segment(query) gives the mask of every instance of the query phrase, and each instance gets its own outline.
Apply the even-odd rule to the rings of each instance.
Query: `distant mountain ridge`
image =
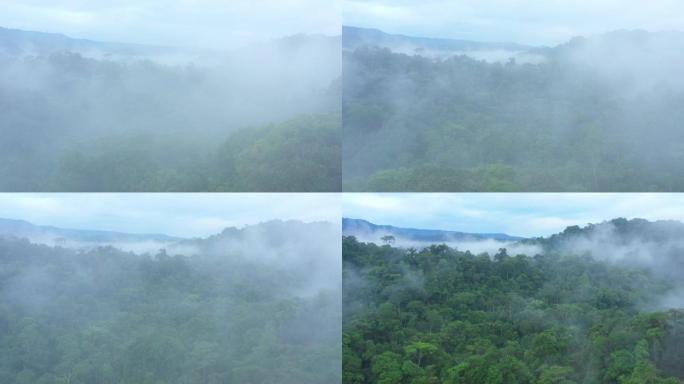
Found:
[[[166,46],[136,43],[126,43],[76,38],[60,33],[34,31],[6,28],[0,26],[0,52],[15,55],[23,53],[36,54],[47,54],[65,51],[80,52],[78,51],[98,50],[112,54],[131,55],[144,55],[152,53],[156,54],[194,51],[196,50],[177,46]],[[332,36],[317,34],[305,34],[301,33],[253,44],[251,48],[267,47],[275,43],[286,49],[296,50],[309,44],[317,44],[322,45],[331,44],[341,44],[342,36]]]
[[[355,49],[364,46],[378,46],[390,48],[400,46],[414,46],[416,50],[427,49],[439,51],[470,51],[493,50],[518,51],[526,51],[534,47],[521,44],[506,42],[479,42],[470,40],[443,38],[437,38],[417,37],[398,34],[389,34],[377,29],[362,28],[350,26],[343,26],[343,47],[346,49]]]
[[[520,63],[538,64],[551,60],[574,66],[588,67],[611,74],[616,73],[620,76],[631,75],[639,76],[641,71],[648,69],[649,73],[658,72],[666,72],[659,81],[666,82],[672,78],[671,74],[684,64],[684,32],[676,31],[617,30],[599,34],[575,37],[563,43],[553,46],[535,46],[510,42],[482,42],[459,39],[418,37],[399,34],[390,34],[377,29],[373,29],[343,26],[343,50],[352,51],[360,48],[371,47],[388,49],[394,53],[423,56],[429,58],[444,59],[456,56],[467,56],[474,59],[502,63],[512,59]]]
[[[233,60],[257,59],[261,61],[292,59],[300,55],[310,55],[314,53],[321,57],[340,54],[341,36],[331,36],[315,34],[295,34],[253,44],[232,50],[223,48],[209,49],[174,46],[164,46],[132,43],[109,42],[69,37],[65,34],[22,30],[0,27],[0,55],[15,57],[48,56],[65,52],[78,54],[86,58],[130,61],[149,60],[167,64],[178,64],[201,63],[222,64]]]
[[[86,39],[73,38],[63,34],[12,29],[0,27],[0,52],[11,55],[27,54],[32,55],[48,55],[52,53],[67,51],[74,52],[83,52],[98,51],[104,54],[108,54],[128,56],[143,56],[151,54],[169,54],[178,53],[178,48],[149,45],[112,42],[105,42]]]
[[[674,241],[681,242],[684,246],[684,223],[676,220],[663,220],[651,221],[639,218],[630,219],[618,218],[584,226],[575,225],[567,227],[561,232],[549,236],[529,238],[521,237],[500,233],[473,233],[434,229],[422,229],[397,227],[390,225],[379,225],[362,219],[342,218],[342,231],[345,236],[353,236],[360,234],[381,236],[392,235],[415,241],[436,241],[481,240],[491,239],[501,241],[519,242],[523,244],[535,244],[542,245],[548,251],[556,250],[567,242],[588,238],[598,242],[609,239],[612,245],[628,244],[633,242],[666,243]]]
[[[156,242],[177,242],[182,240],[181,238],[170,236],[163,234],[139,234],[125,233],[113,231],[93,230],[68,229],[51,226],[36,225],[24,220],[17,220],[0,218],[0,237],[12,237],[32,239],[40,239],[47,240],[51,239],[56,241],[67,240],[80,242],[93,243],[132,242],[143,242],[147,241]]]
[[[0,219],[0,239],[26,239],[33,243],[79,249],[90,249],[105,246],[109,246],[137,253],[155,253],[162,249],[172,254],[194,255],[203,252],[223,252],[230,249],[235,249],[236,245],[250,243],[270,247],[305,250],[320,247],[319,241],[311,241],[311,233],[336,233],[329,238],[339,239],[340,226],[329,222],[305,222],[297,220],[272,220],[241,227],[227,227],[220,232],[206,237],[180,237],[151,233],[129,233],[113,231],[98,230],[69,229],[52,226],[36,225],[24,220]]]
[[[342,231],[345,236],[376,236],[379,240],[381,236],[393,236],[407,240],[422,242],[440,242],[463,241],[493,240],[505,242],[513,242],[522,240],[525,238],[499,233],[470,233],[444,230],[422,229],[397,227],[389,225],[378,225],[362,219],[343,218],[342,223]]]

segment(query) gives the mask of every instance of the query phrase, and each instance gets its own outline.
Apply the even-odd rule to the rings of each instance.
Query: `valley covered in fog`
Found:
[[[446,245],[452,248],[477,254],[487,254],[494,255],[503,248],[507,249],[513,254],[520,254],[535,255],[542,251],[538,244],[525,242],[525,238],[499,233],[468,233],[453,231],[407,228],[403,228],[387,225],[379,225],[360,219],[343,218],[343,236],[352,236],[359,241],[379,245],[389,245],[400,248],[408,249],[412,248],[418,250],[437,245]]]
[[[684,65],[684,33],[673,31],[619,30],[580,36],[549,46],[418,37],[385,33],[379,30],[345,27],[343,39],[343,175],[345,191],[413,191],[417,192],[550,191],[680,191],[684,189],[682,110],[684,94],[681,70]]]
[[[475,234],[378,226],[359,220],[347,220],[343,242],[343,346],[344,376],[356,383],[398,382],[511,383],[643,383],[674,384],[684,379],[684,285],[680,277],[684,274],[683,222],[616,219],[585,226],[571,226],[555,235],[514,240]],[[500,249],[486,250],[487,243],[500,244]]]
[[[341,266],[339,225],[325,222],[270,221],[238,228],[232,227],[210,237],[181,239],[168,236],[82,230],[68,230],[6,220],[0,223],[0,383],[224,383],[228,382],[314,384],[340,382]],[[129,248],[135,241],[165,243],[164,247],[154,250]],[[56,244],[41,244],[39,236],[61,236]]]
[[[235,48],[191,48],[103,42],[72,38],[66,35],[0,28],[0,191],[334,191],[340,189],[340,37],[317,34],[300,34],[254,42]]]

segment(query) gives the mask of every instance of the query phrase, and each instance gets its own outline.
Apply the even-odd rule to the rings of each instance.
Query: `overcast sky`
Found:
[[[133,233],[160,233],[182,237],[203,237],[215,234],[230,226],[241,226],[277,219],[285,220],[296,219],[308,222],[317,221],[340,222],[341,199],[339,194],[66,194],[13,194],[0,194],[0,218],[19,219],[26,220],[36,224],[57,226],[63,228],[108,230]]]
[[[344,0],[344,25],[379,28],[388,32],[422,36],[459,38],[486,41],[510,41],[538,45],[553,45],[564,42],[575,36],[597,34],[619,29],[682,30],[684,25],[684,1],[679,0],[470,0]]]
[[[406,227],[450,230],[479,233],[501,233],[529,237],[550,235],[561,231],[568,226],[595,223],[619,217],[632,218],[643,218],[651,220],[670,219],[684,221],[684,195],[680,194],[513,194],[348,194],[343,197],[343,213],[345,217],[365,219],[375,223]]]
[[[252,43],[299,33],[339,35],[341,22],[341,0],[0,0],[0,26],[28,30],[62,33],[75,37],[98,40],[173,46],[177,45],[227,49],[239,47]]]

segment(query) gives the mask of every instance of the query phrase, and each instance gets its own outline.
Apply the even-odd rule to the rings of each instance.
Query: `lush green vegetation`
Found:
[[[437,244],[419,251],[361,243],[351,236],[343,239],[344,280],[343,367],[345,384],[377,383],[384,384],[415,383],[504,384],[527,383],[550,384],[600,384],[678,384],[684,377],[684,311],[646,311],[672,286],[647,270],[597,261],[591,257],[556,254],[529,256],[507,254],[504,249],[495,255],[475,255]]]
[[[668,75],[641,62],[621,62],[617,64],[641,69],[624,74],[618,70],[611,72],[595,62],[611,61],[610,52],[624,52],[607,41],[589,63],[573,61],[575,50],[581,50],[585,43],[581,39],[556,48],[538,52],[546,60],[537,64],[512,61],[505,63],[489,63],[462,56],[441,60],[395,53],[387,49],[364,47],[344,53],[343,82],[343,168],[344,189],[350,191],[573,191],[684,191],[683,149],[684,139],[682,128],[684,93],[678,83],[651,79]],[[626,50],[636,60],[646,51],[636,39],[635,50]]]
[[[53,191],[121,191],[125,192],[144,191],[166,191],[171,192],[194,191],[253,191],[272,192],[339,191],[341,187],[340,170],[340,130],[339,115],[311,115],[293,119],[281,124],[241,130],[233,134],[217,148],[206,154],[206,145],[191,145],[188,139],[147,134],[129,134],[117,137],[108,137],[67,151],[59,160],[59,167],[41,189]]]
[[[254,233],[232,230],[213,238],[184,245],[200,248],[200,253],[190,257],[169,255],[164,252],[154,255],[140,255],[107,248],[77,251],[31,244],[26,240],[0,239],[0,382],[22,384],[108,384],[131,383],[142,384],[179,383],[315,384],[340,382],[340,291],[311,284],[317,278],[314,259],[332,264],[325,254],[339,256],[338,250],[328,252],[319,246],[293,244],[303,238],[281,228],[289,224],[276,224],[258,229],[263,237],[252,237]],[[297,229],[323,237],[319,227],[308,226]],[[234,242],[242,237],[260,238],[260,243]],[[276,261],[287,258],[288,264]]]

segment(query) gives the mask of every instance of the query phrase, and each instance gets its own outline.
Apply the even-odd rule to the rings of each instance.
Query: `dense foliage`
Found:
[[[293,254],[288,260],[290,266],[261,260],[256,254],[245,258],[244,251],[206,252],[190,257],[168,255],[164,252],[154,255],[139,255],[108,248],[77,251],[31,244],[24,240],[0,239],[0,382],[22,384],[108,384],[131,383],[143,384],[180,383],[316,384],[340,382],[340,291],[302,286],[311,279],[310,258],[321,257],[322,249],[302,259]],[[251,247],[263,252],[274,247],[262,245],[288,242],[275,236]],[[229,233],[209,241],[216,250]],[[302,246],[301,253],[310,252],[315,248]],[[274,251],[280,257],[285,257],[285,250]],[[289,252],[299,249],[288,244]],[[312,227],[307,234],[317,233]]]
[[[361,243],[351,236],[343,239],[344,278],[343,367],[345,384],[378,383],[384,384],[415,383],[502,384],[528,383],[549,384],[595,383],[634,384],[678,384],[684,377],[684,312],[675,310],[664,312],[642,310],[671,287],[646,270],[615,265],[585,257],[564,255],[511,256],[503,249],[493,257],[462,252],[443,245],[434,245],[419,251]]]
[[[311,115],[293,119],[281,124],[241,130],[233,134],[219,146],[208,153],[206,147],[189,145],[187,139],[139,133],[106,138],[66,151],[60,159],[57,169],[46,184],[41,184],[40,189],[55,191],[114,191],[131,192],[138,191],[189,192],[195,191],[238,192],[243,191],[280,192],[339,191],[341,187],[340,170],[340,132],[339,115]]]
[[[465,56],[438,59],[407,55],[373,47],[364,47],[344,53],[343,80],[343,170],[345,190],[380,191],[677,191],[684,189],[682,110],[684,90],[680,83],[666,79],[669,72],[649,67],[659,60],[652,50],[637,45],[644,37],[629,37],[638,48],[621,50],[614,41],[606,42],[596,56],[589,54],[579,62],[571,55],[585,47],[581,38],[566,45],[540,52],[546,59],[539,63],[511,60],[505,63],[479,61]],[[603,61],[632,67],[626,74],[601,67]]]

